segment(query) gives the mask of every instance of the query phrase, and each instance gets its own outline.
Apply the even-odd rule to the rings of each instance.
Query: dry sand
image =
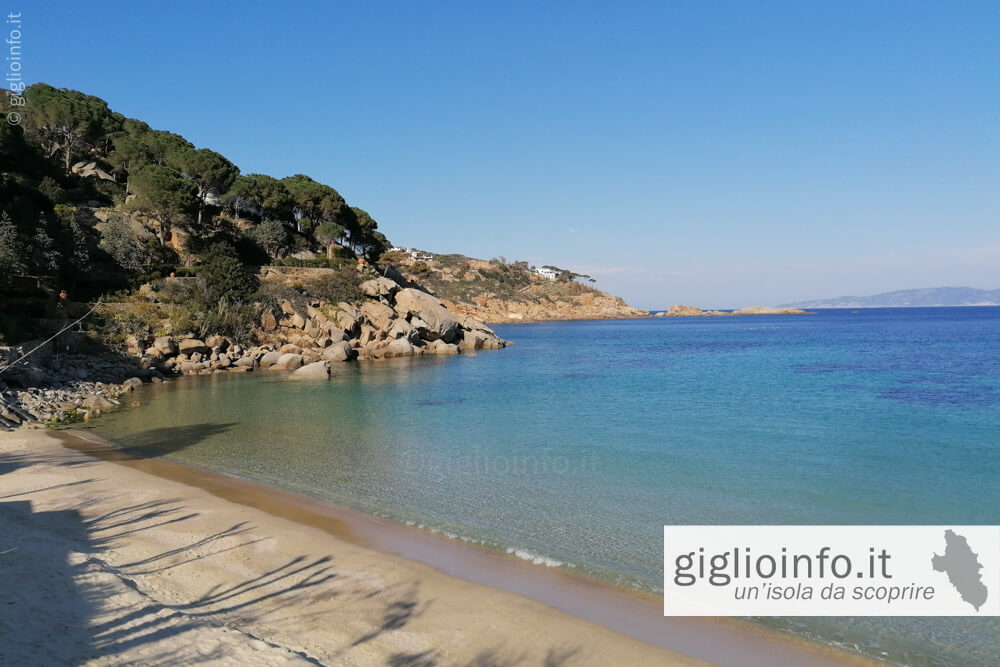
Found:
[[[184,466],[134,458],[102,445],[93,450],[101,459],[67,447],[47,431],[22,429],[0,437],[0,664],[218,664],[251,665],[303,664],[420,666],[605,665],[701,664],[696,660],[646,643],[520,595],[451,576],[420,562],[373,550],[368,539],[335,515],[296,506],[291,493],[268,500],[269,489],[201,471],[189,478],[198,486],[149,472]],[[732,644],[724,662],[749,665],[776,662],[836,663],[843,658],[725,627],[719,636]],[[613,594],[594,610],[624,619],[635,610],[617,613]],[[701,647],[715,643],[713,626],[701,624]],[[673,630],[690,636],[683,624]],[[647,606],[641,612],[656,623]]]

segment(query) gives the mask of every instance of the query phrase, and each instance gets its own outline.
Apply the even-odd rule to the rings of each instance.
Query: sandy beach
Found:
[[[657,616],[657,601],[640,599],[482,550],[441,543],[450,541],[413,531],[388,529],[379,519],[249,483],[163,461],[140,458],[104,444],[73,440],[38,428],[0,434],[0,664],[211,664],[462,665],[684,665],[717,662],[731,664],[844,664],[853,658],[753,632],[737,624]]]

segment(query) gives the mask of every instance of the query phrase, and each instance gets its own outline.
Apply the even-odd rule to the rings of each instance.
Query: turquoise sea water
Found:
[[[498,333],[516,344],[506,350],[449,358],[421,358],[336,366],[337,376],[329,383],[294,382],[264,374],[188,379],[142,390],[147,406],[110,415],[94,427],[105,437],[176,460],[291,489],[511,552],[542,565],[563,567],[644,590],[661,590],[663,524],[1000,524],[1000,308],[820,310],[816,315],[630,320],[497,326]],[[1000,623],[995,619],[776,619],[767,623],[909,664],[1000,664]]]

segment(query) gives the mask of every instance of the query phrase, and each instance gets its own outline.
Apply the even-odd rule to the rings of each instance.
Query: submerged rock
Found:
[[[133,377],[128,379],[122,383],[123,388],[127,391],[132,391],[141,388],[143,383],[141,379],[137,377]]]

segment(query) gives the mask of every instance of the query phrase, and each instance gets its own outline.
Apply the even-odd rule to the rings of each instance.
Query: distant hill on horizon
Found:
[[[889,292],[868,296],[843,296],[835,298],[801,301],[783,304],[778,307],[811,308],[865,308],[898,307],[973,306],[993,306],[1000,305],[1000,289],[986,290],[967,287],[940,287],[936,288],[911,289]]]

